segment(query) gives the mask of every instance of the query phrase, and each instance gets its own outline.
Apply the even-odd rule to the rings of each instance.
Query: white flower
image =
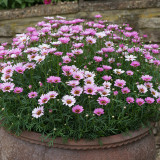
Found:
[[[104,90],[99,92],[101,96],[106,96],[110,95],[110,91],[112,90],[109,89],[104,89]]]
[[[95,77],[95,73],[93,72],[87,71],[86,70],[84,74],[86,75],[84,76],[89,78],[90,77],[94,78]]]
[[[125,58],[126,58],[125,61],[132,61],[136,60],[137,57],[132,55],[126,55]]]
[[[152,95],[157,98],[157,96],[158,98],[160,93],[154,89],[152,87],[150,90]]]
[[[90,84],[94,85],[92,84],[94,84],[94,79],[92,77],[88,77],[90,78],[86,78],[85,81],[84,79],[85,85]]]
[[[141,84],[142,85],[137,85],[137,87],[140,93],[146,93],[148,91],[146,86],[145,86]]]
[[[103,31],[104,32],[100,32],[96,33],[96,35],[98,38],[102,38],[106,36],[105,32]]]
[[[44,116],[44,107],[42,106],[40,107],[34,108],[34,110],[32,112],[32,117],[38,118],[42,116],[43,114]]]
[[[64,105],[66,105],[70,107],[74,105],[76,101],[74,97],[72,96],[66,95],[62,97],[62,101]]]
[[[111,83],[110,82],[106,82],[106,80],[103,84],[103,85],[105,88],[110,89],[111,85]]]
[[[114,69],[113,72],[118,75],[120,75],[126,71],[119,69]]]

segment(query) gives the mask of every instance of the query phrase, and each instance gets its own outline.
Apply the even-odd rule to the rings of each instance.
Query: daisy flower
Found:
[[[10,82],[5,82],[7,83],[2,83],[1,88],[3,92],[9,92],[14,89],[15,84]]]
[[[66,95],[62,97],[62,101],[63,105],[66,105],[70,107],[74,105],[76,101],[74,97],[72,96]]]
[[[103,80],[108,81],[112,79],[112,77],[107,75],[104,75],[102,78]]]
[[[39,100],[38,101],[38,102],[40,105],[44,104],[48,102],[50,98],[48,94],[42,94]]]
[[[50,83],[60,83],[61,82],[61,78],[59,77],[51,76],[47,78],[47,82]]]
[[[101,96],[106,96],[110,95],[110,91],[112,90],[109,89],[104,89],[104,90],[99,92]]]
[[[137,85],[137,87],[140,93],[146,93],[148,91],[146,86],[145,86],[141,84],[142,85]]]
[[[15,93],[19,93],[23,92],[23,88],[19,87],[15,87],[13,92]]]
[[[126,100],[129,104],[132,103],[134,103],[134,98],[132,97],[127,97]]]
[[[104,109],[100,108],[96,108],[93,113],[99,116],[103,114],[104,114]]]
[[[121,89],[122,93],[125,94],[129,93],[130,91],[131,90],[127,87],[123,87],[125,88]]]
[[[67,82],[66,81],[67,85],[74,87],[78,85],[79,85],[79,81],[77,80],[72,80]]]
[[[119,69],[114,69],[113,72],[118,75],[120,75],[126,71]]]
[[[84,79],[85,85],[89,84],[92,85],[94,84],[94,79],[91,77]]]
[[[106,82],[106,80],[103,84],[104,87],[108,89],[110,89],[110,88],[112,84],[110,82]]]
[[[136,103],[140,106],[141,106],[146,102],[141,98],[137,98],[136,101]]]
[[[87,76],[89,78],[90,77],[94,78],[95,77],[95,73],[93,72],[87,71],[86,70],[84,74],[86,78]]]
[[[96,43],[96,39],[90,36],[87,36],[86,38],[86,42],[90,44],[95,44]]]
[[[142,77],[142,81],[143,80],[147,82],[152,80],[153,77],[149,75],[142,75],[141,79]]]
[[[159,92],[152,88],[150,90],[152,95],[156,98],[159,97]]]
[[[114,86],[116,86],[122,88],[126,85],[126,81],[119,79],[118,78],[115,82]]]
[[[83,110],[84,110],[82,106],[78,105],[77,105],[72,108],[72,112],[79,114],[83,112]]]
[[[33,91],[29,93],[28,94],[29,99],[30,98],[34,98],[38,96],[37,92],[33,92]]]
[[[37,118],[42,117],[40,116],[44,115],[44,107],[42,106],[40,107],[34,108],[34,110],[32,112],[32,117]]]
[[[83,72],[78,71],[77,72],[73,72],[73,76],[72,77],[77,80],[80,80],[84,78],[84,77],[82,73]]]
[[[110,99],[106,97],[99,97],[98,100],[97,100],[100,105],[108,105],[106,104],[110,103]]]
[[[97,90],[95,85],[85,85],[84,88],[84,93],[92,95],[96,95]]]
[[[51,98],[49,99],[55,99],[57,97],[58,93],[55,91],[51,91],[46,94]]]
[[[82,94],[83,90],[84,89],[78,86],[73,88],[72,87],[71,94],[74,96],[80,96]]]
[[[155,103],[153,102],[155,101],[154,98],[148,97],[144,99],[146,100],[145,101],[149,104]]]
[[[135,61],[137,57],[132,55],[126,55],[125,57],[125,61]]]

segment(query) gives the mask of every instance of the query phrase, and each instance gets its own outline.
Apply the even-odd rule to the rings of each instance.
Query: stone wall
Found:
[[[60,15],[65,16],[70,19],[77,18],[82,18],[93,19],[95,14],[101,14],[106,21],[107,19],[109,23],[119,23],[117,24],[129,23],[134,29],[134,30],[138,31],[142,34],[146,34],[150,37],[147,38],[154,43],[160,43],[160,0],[138,0],[140,1],[132,0],[117,0],[116,3],[112,0],[105,0],[105,2],[89,2],[85,1],[79,4],[75,2],[59,3],[56,5],[41,5],[28,8],[24,9],[6,10],[0,11],[0,43],[5,41],[11,42],[12,37],[13,37],[18,33],[23,33],[28,26],[34,26],[38,21],[42,21],[44,16],[49,16]]]
[[[128,23],[136,30],[143,34],[148,34],[150,40],[155,43],[160,43],[160,0],[141,0],[137,1],[129,0],[117,0],[117,2],[109,0],[105,0],[107,1],[101,3],[99,2],[86,2],[88,1],[83,2],[78,5],[76,2],[60,3],[56,5],[41,5],[24,9],[6,10],[0,12],[0,42],[4,42],[6,41],[11,42],[11,38],[15,36],[15,34],[24,32],[27,26],[34,26],[38,21],[42,21],[44,16],[60,15],[68,17],[69,19],[78,18],[82,18],[93,19],[95,14],[99,14],[103,15],[103,19],[108,20],[109,23],[116,23],[120,24],[124,23]]]

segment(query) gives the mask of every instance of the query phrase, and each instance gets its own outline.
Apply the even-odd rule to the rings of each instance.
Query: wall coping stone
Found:
[[[95,1],[91,2],[83,1],[79,0],[79,3],[72,1],[74,2],[60,2],[56,4],[44,5],[40,5],[29,7],[22,9],[16,9],[4,10],[0,10],[0,21],[5,20],[17,19],[24,18],[37,17],[44,16],[59,15],[57,14],[63,15],[72,13],[70,14],[72,14],[85,11],[86,12],[100,11],[113,10],[120,10],[125,9],[129,10],[134,9],[155,8],[160,8],[160,0],[116,0],[116,4],[114,0],[107,0],[104,2],[97,2]]]
[[[53,15],[64,14],[77,13],[79,11],[78,4],[77,2],[61,2],[57,4],[44,5],[40,5],[29,7],[22,9],[16,9],[4,10],[0,10],[0,21],[5,20],[17,19],[24,18],[36,17],[45,16],[49,16]]]

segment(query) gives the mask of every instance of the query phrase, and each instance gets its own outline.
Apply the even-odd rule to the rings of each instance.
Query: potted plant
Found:
[[[1,125],[1,141],[0,145],[1,149],[1,159],[10,159],[23,160],[33,159],[76,160],[86,159],[95,160],[154,160],[155,156],[155,149],[154,138],[150,131],[151,123],[155,122],[159,120],[160,88],[159,82],[160,78],[158,68],[160,61],[156,58],[159,53],[159,46],[156,44],[144,44],[144,40],[127,24],[123,24],[122,27],[116,24],[108,24],[106,21],[100,20],[101,15],[96,15],[96,21],[86,21],[82,19],[68,20],[61,16],[53,17],[45,17],[46,21],[39,22],[36,26],[27,28],[27,33],[16,35],[10,49],[6,48],[7,43],[3,43],[0,47],[0,55],[1,61],[0,65],[1,77],[0,83]]]

